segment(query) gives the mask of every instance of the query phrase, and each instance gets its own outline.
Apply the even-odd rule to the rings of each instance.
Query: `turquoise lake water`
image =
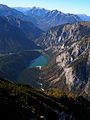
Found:
[[[46,66],[48,63],[48,59],[49,59],[47,55],[40,55],[39,57],[35,59],[30,63],[30,67],[41,66]]]

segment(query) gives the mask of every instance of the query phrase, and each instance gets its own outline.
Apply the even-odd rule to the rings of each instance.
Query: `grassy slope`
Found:
[[[75,100],[71,98],[66,97],[68,96],[63,96],[57,99],[53,98],[52,98],[41,92],[32,88],[31,87],[26,85],[16,84],[10,82],[2,79],[0,79],[0,115],[1,113],[0,119],[2,120],[4,120],[6,116],[8,118],[6,119],[13,120],[28,120],[33,119],[40,120],[40,116],[42,116],[47,120],[51,120],[52,118],[55,120],[59,120],[59,117],[61,120],[61,116],[62,117],[60,113],[64,112],[64,116],[66,120],[71,118],[70,117],[72,114],[72,117],[73,115],[72,120],[84,120],[82,119],[89,120],[87,117],[90,118],[90,102],[89,102],[82,97],[80,97],[76,100]],[[2,119],[1,118],[2,116]],[[73,119],[74,118],[76,119]]]

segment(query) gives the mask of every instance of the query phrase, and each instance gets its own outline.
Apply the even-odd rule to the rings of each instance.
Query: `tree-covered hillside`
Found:
[[[10,120],[47,120],[52,120],[50,119],[57,120],[89,120],[90,118],[90,102],[88,102],[85,98],[81,97],[80,97],[75,100],[72,98],[68,97],[65,95],[57,99],[53,98],[52,98],[41,92],[37,90],[35,90],[29,86],[27,85],[16,84],[8,81],[6,80],[0,79],[0,117],[1,115],[0,119],[3,120],[7,119]]]

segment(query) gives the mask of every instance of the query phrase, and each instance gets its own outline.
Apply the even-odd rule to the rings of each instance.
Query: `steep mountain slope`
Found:
[[[7,119],[12,120],[29,120],[34,119],[39,120],[43,119],[48,120],[54,119],[55,120],[79,120],[79,119],[81,120],[86,119],[84,120],[89,120],[90,116],[90,102],[88,102],[85,98],[81,97],[80,97],[75,100],[66,96],[62,96],[61,98],[55,99],[52,98],[39,91],[33,89],[29,86],[22,85],[20,84],[18,85],[2,79],[0,79],[0,106],[1,120]]]
[[[49,31],[43,35],[38,39],[35,40],[36,42],[37,43],[45,49],[47,50],[45,51],[50,50],[52,50],[54,52],[59,52],[60,49],[60,53],[64,48],[65,47],[70,47],[72,43],[73,43],[80,40],[80,38],[84,37],[85,36],[89,36],[90,34],[90,23],[88,22],[77,22],[79,23],[66,24],[51,28],[50,31]]]
[[[28,39],[33,40],[41,36],[43,32],[43,31],[36,27],[33,23],[29,21],[25,21],[19,18],[18,18],[11,16],[7,16],[6,19],[10,24],[21,29],[26,35],[28,38]]]
[[[88,22],[79,22],[81,23],[69,24],[63,25],[53,28],[47,33],[40,38],[35,41],[42,46],[49,55],[54,56],[51,60],[50,64],[47,68],[43,69],[42,70],[42,75],[41,73],[42,78],[42,82],[43,80],[45,85],[46,89],[48,85],[48,87],[57,87],[64,90],[66,92],[71,91],[77,94],[84,92],[83,94],[89,97],[86,98],[90,99],[90,89],[89,91],[90,83],[90,23]],[[52,51],[52,55],[51,53]]]
[[[0,11],[0,16],[6,16],[4,17],[11,16],[12,16],[18,19],[20,19],[27,22],[31,22],[35,24],[36,25],[37,25],[36,18],[33,17],[35,16],[30,15],[32,16],[28,16],[24,15],[25,14],[15,9],[11,8],[6,5],[0,4],[0,9],[1,13]]]
[[[38,37],[42,34],[42,31],[34,25],[31,21],[33,21],[33,16],[32,18],[25,15],[23,13],[16,10],[5,5],[0,4],[0,9],[1,13],[0,11],[0,16],[5,16],[7,20],[10,24],[15,25],[17,27],[18,27],[23,30],[26,35],[31,39],[34,39]]]
[[[77,22],[81,20],[77,15],[69,14],[65,14],[59,11],[55,10],[49,11],[51,10],[47,10],[43,8],[39,8],[33,7],[34,8],[30,8],[30,10],[25,10],[27,11],[23,12],[26,16],[28,16],[33,19],[30,20],[37,26],[41,29],[47,31],[45,30],[49,30],[51,27],[67,23],[72,23]],[[20,10],[18,8],[15,9]]]
[[[28,39],[23,31],[19,28],[15,26],[14,26],[8,22],[6,18],[4,17],[0,17],[0,54],[1,52],[3,53],[14,52],[27,49],[36,49],[37,47],[33,42]]]

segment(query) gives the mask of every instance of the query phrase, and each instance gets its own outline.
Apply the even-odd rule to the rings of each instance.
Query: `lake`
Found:
[[[42,66],[46,66],[48,63],[49,58],[48,55],[44,54],[41,55],[37,58],[31,61],[33,62],[30,63],[30,67]]]

